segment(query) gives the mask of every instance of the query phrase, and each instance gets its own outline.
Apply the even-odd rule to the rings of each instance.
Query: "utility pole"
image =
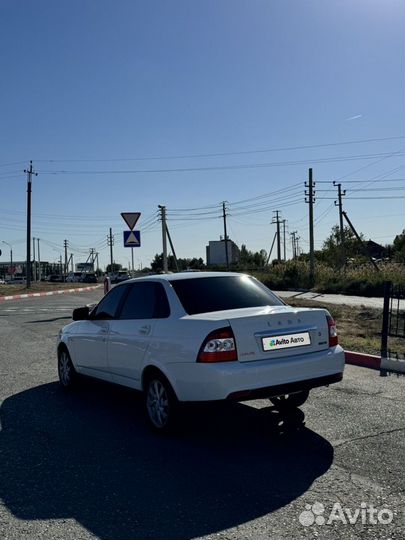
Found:
[[[280,222],[281,224],[280,215],[280,211],[277,210],[272,212],[276,214],[277,215],[273,216],[272,224],[276,224],[277,226],[277,259],[280,263],[281,259],[281,249],[280,228]]]
[[[269,251],[266,263],[266,265],[268,265],[270,261],[270,259],[274,245],[277,235],[277,233],[275,233],[273,239],[270,250]]]
[[[342,213],[349,226],[355,235],[357,239],[362,246],[365,252],[368,256],[370,260],[371,263],[374,267],[377,272],[380,272],[380,269],[375,262],[369,252],[367,246],[360,236],[357,232],[347,215],[346,211],[342,211]]]
[[[68,242],[65,238],[64,243],[64,275],[66,276],[68,269]]]
[[[69,265],[72,265],[72,260],[73,254],[71,253],[68,259],[67,263],[67,267],[69,270]],[[72,266],[71,267],[72,269]]]
[[[92,268],[93,273],[95,271],[94,264],[96,257],[96,253],[95,248],[91,248],[89,257],[91,258]]]
[[[40,240],[41,239],[37,238],[37,250],[38,268],[38,281],[41,281],[42,275],[41,268],[40,249]]]
[[[339,214],[340,236],[341,258],[342,267],[346,266],[345,245],[344,231],[343,220],[342,197],[346,195],[346,190],[341,190],[341,184],[334,181],[333,185],[338,187],[338,202],[334,201],[335,206],[339,206]]]
[[[114,270],[113,259],[113,246],[114,240],[112,232],[112,228],[110,228],[109,231],[109,235],[107,235],[107,243],[110,248],[110,272],[111,274]]]
[[[161,212],[162,230],[162,236],[163,258],[163,272],[168,274],[167,246],[167,236],[166,213],[166,207],[162,205],[158,205],[159,208]]]
[[[14,276],[13,265],[13,249],[11,244],[3,240],[1,242],[9,246],[10,252],[10,267],[9,274],[12,281]]]
[[[31,204],[32,182],[32,176],[38,176],[38,173],[34,172],[32,165],[32,161],[30,161],[29,169],[25,169],[24,171],[27,175],[27,229],[26,252],[26,288],[29,289],[31,285]]]
[[[297,231],[292,231],[294,232],[290,233],[291,237],[292,247],[293,259],[295,260],[297,255],[296,252],[296,237]]]
[[[286,261],[286,219],[284,219],[282,220],[283,228],[283,260]]]
[[[175,252],[174,247],[169,230],[166,223],[166,231],[168,239],[170,244],[171,250],[173,255],[176,268],[176,271],[179,272],[178,262],[177,257]]]
[[[36,260],[36,255],[35,242],[36,238],[34,237],[32,238],[33,246],[33,281],[35,282],[37,281],[37,277]]]
[[[314,284],[315,270],[314,239],[314,226],[313,211],[313,207],[315,200],[315,192],[314,188],[315,184],[313,181],[313,172],[311,167],[309,170],[309,178],[308,183],[305,183],[305,187],[307,187],[309,191],[305,191],[305,202],[309,204],[309,270],[309,277],[311,288]]]
[[[226,218],[227,214],[226,213],[226,202],[225,200],[222,204],[223,213],[224,231],[225,252],[226,264],[227,270],[229,270],[229,262],[228,245],[227,226],[226,222]]]

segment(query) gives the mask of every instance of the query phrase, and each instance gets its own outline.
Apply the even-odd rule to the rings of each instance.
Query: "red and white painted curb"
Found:
[[[381,357],[379,356],[349,351],[345,351],[345,363],[362,367],[367,367],[367,368],[379,370],[381,363]]]
[[[17,300],[36,297],[41,297],[48,296],[65,294],[72,293],[89,291],[100,288],[102,285],[95,285],[97,286],[82,287],[78,288],[66,289],[62,289],[54,291],[39,292],[33,293],[25,293],[16,295],[6,296],[0,296],[0,302],[13,300]]]

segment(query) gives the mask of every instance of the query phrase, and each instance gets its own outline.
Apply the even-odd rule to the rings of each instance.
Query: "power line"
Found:
[[[233,217],[253,214],[270,211],[274,209],[276,208],[274,207],[280,208],[284,208],[290,206],[291,206],[302,203],[302,199],[301,197],[299,198],[291,201],[287,203],[276,203],[268,206],[264,208],[254,209],[241,212],[237,212],[235,213],[231,212],[229,215],[233,216]]]
[[[233,202],[229,203],[233,206],[234,206],[245,203],[264,198],[268,198],[273,196],[279,193],[286,193],[286,192],[297,188],[298,187],[302,187],[301,181],[296,183],[290,186],[282,188],[278,190],[253,197],[246,199]]]
[[[347,200],[363,200],[374,199],[378,200],[387,199],[394,199],[399,200],[398,196],[388,196],[370,197],[367,196],[363,197],[347,197]],[[318,200],[334,200],[337,198],[335,197],[318,197]]]
[[[224,152],[187,154],[155,156],[149,156],[126,158],[78,159],[58,159],[36,160],[36,162],[47,163],[62,163],[75,162],[80,163],[112,162],[162,160],[189,159],[213,157],[222,157],[236,155],[246,155],[260,153],[265,153],[302,150],[327,147],[357,144],[361,144],[375,142],[381,142],[393,140],[400,140],[405,138],[405,136],[392,136],[394,137],[374,138],[334,142],[308,145],[301,145],[285,147],[279,147],[263,149],[243,150]]]
[[[340,181],[350,176],[379,163],[396,155],[398,155],[397,152],[393,152],[393,153],[387,156],[380,158],[373,162],[365,165],[347,174],[335,179],[335,181]],[[399,167],[392,169],[390,173],[388,174],[392,174],[396,172],[402,168],[404,166],[399,166]]]
[[[403,187],[387,187],[371,188],[367,188],[367,192],[370,191],[403,191],[405,190],[405,186]],[[317,189],[317,192],[324,192],[329,193],[335,191],[332,189]],[[348,192],[346,193],[352,192],[356,192],[363,191],[363,189],[356,189],[355,188],[346,190]]]
[[[386,179],[376,180],[372,180],[374,182],[385,182],[383,183],[392,182],[405,182],[405,178],[400,178],[402,179]],[[369,179],[367,180],[345,180],[345,184],[350,183],[369,183],[371,180]],[[325,183],[329,184],[332,182],[329,180],[327,181],[317,181],[317,183]]]
[[[94,175],[117,174],[150,174],[176,172],[193,172],[202,171],[225,170],[238,170],[264,168],[278,167],[296,165],[302,165],[310,163],[333,163],[345,161],[361,160],[372,159],[383,156],[383,160],[389,157],[405,155],[401,150],[393,153],[386,153],[366,154],[320,158],[314,158],[302,160],[261,163],[216,166],[196,167],[173,168],[122,170],[42,170],[40,174],[55,175]]]

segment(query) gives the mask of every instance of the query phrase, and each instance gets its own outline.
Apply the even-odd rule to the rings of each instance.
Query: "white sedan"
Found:
[[[116,286],[91,310],[88,306],[74,310],[73,321],[60,331],[57,349],[59,380],[64,387],[72,387],[81,374],[137,389],[144,393],[147,415],[153,427],[161,431],[169,431],[174,424],[182,403],[267,398],[280,410],[303,405],[311,388],[328,385],[342,380],[344,365],[344,351],[338,344],[335,322],[325,309],[291,308],[256,279],[243,274],[215,272],[194,272],[143,277],[129,280]]]

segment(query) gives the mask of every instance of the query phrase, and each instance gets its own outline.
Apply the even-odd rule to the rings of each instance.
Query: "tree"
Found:
[[[396,262],[400,262],[404,263],[405,261],[405,229],[404,229],[401,234],[397,235],[394,240],[392,248],[392,254],[393,258]]]
[[[341,262],[341,253],[340,230],[339,226],[337,225],[332,227],[331,233],[328,238],[324,241],[322,249],[321,259],[332,266],[339,266]],[[346,258],[352,258],[360,256],[359,255],[364,254],[364,250],[361,244],[356,237],[352,230],[348,227],[344,227],[345,251]],[[364,242],[364,236],[360,233],[360,237]]]
[[[107,265],[106,269],[106,273],[116,272],[122,270],[122,265],[117,263],[113,263],[113,265],[109,264]]]
[[[242,268],[261,268],[265,266],[267,259],[267,252],[263,249],[257,252],[253,252],[247,249],[246,245],[242,244],[240,252],[240,262],[239,266]]]
[[[202,258],[181,258],[177,259],[179,272],[190,269],[202,269],[206,267]],[[161,254],[156,254],[154,258],[151,263],[151,269],[155,272],[163,271],[163,253],[159,253]],[[176,271],[176,267],[175,260],[173,255],[168,255],[168,271]]]

